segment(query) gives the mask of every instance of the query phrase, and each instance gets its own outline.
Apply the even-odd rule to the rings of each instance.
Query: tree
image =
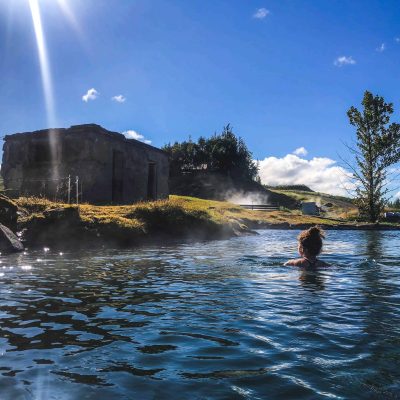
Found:
[[[400,198],[396,198],[396,199],[388,203],[388,206],[391,208],[398,210],[400,210]]]
[[[169,144],[162,148],[169,154],[170,160],[170,176],[178,176],[185,172],[198,172],[211,173],[216,172],[240,180],[255,180],[258,175],[258,165],[254,161],[251,153],[248,149],[243,139],[237,137],[232,131],[232,127],[229,124],[223,128],[222,134],[214,134],[209,140],[201,136],[196,144],[190,140],[181,143],[175,142],[173,145]]]
[[[366,91],[362,101],[363,110],[361,111],[354,107],[350,108],[347,113],[351,125],[356,126],[356,148],[350,148],[355,155],[355,165],[352,170],[356,183],[356,201],[360,214],[371,222],[378,221],[387,201],[385,197],[388,192],[388,168],[400,160],[400,123],[390,123],[390,117],[393,113],[393,104],[385,102],[384,98]]]

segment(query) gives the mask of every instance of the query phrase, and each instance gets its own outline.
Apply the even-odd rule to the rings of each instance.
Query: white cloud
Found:
[[[82,100],[85,102],[88,102],[90,100],[95,100],[100,94],[96,89],[92,88],[88,90],[86,94],[82,96]]]
[[[316,191],[326,193],[338,195],[348,195],[347,189],[353,188],[351,180],[351,174],[346,170],[340,166],[336,165],[336,161],[325,157],[317,157],[307,160],[291,153],[281,158],[273,157],[268,157],[258,163],[260,168],[259,173],[262,183],[268,185],[281,185],[304,184]]]
[[[309,153],[308,152],[304,147],[301,147],[297,148],[297,149],[293,151],[293,154],[300,156],[305,156]]]
[[[356,62],[353,58],[352,56],[340,56],[334,61],[334,65],[340,67],[344,66],[345,65],[352,65],[356,64]]]
[[[269,15],[270,13],[270,11],[265,8],[258,8],[254,14],[253,13],[253,18],[259,19],[263,19]]]
[[[385,43],[383,43],[378,47],[376,49],[377,52],[382,52],[386,50],[386,46]]]
[[[396,199],[400,199],[400,191],[398,192],[395,194],[394,194],[393,198]]]
[[[114,96],[110,99],[113,101],[120,103],[124,103],[126,101],[126,97],[125,97],[121,94],[119,95]]]
[[[145,139],[143,135],[133,130],[128,130],[121,133],[127,138],[130,139],[134,139],[140,141],[141,141],[147,144],[151,144],[152,143],[151,140],[149,140]]]

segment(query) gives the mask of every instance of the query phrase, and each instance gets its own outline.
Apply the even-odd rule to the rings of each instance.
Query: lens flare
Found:
[[[55,122],[55,118],[54,99],[52,79],[46,43],[44,35],[43,28],[38,0],[29,0],[29,2],[36,39],[41,72],[42,82],[45,99],[48,123],[52,126]]]
[[[81,39],[83,37],[83,33],[81,27],[78,22],[76,18],[67,1],[68,0],[57,0],[60,7],[65,17],[75,31]]]
[[[55,128],[56,124],[55,106],[54,97],[52,78],[49,60],[42,22],[38,0],[29,0],[29,4],[34,28],[38,52],[45,103],[47,116],[47,120],[49,131],[49,141],[53,167],[52,172],[52,178],[56,181],[59,177],[57,161],[57,139],[55,133],[51,128]]]

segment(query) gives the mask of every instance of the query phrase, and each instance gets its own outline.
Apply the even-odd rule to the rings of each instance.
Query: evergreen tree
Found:
[[[181,143],[175,142],[173,145],[169,144],[162,149],[170,155],[170,176],[177,176],[185,172],[196,172],[200,171],[213,172],[217,172],[235,179],[254,180],[258,177],[258,166],[253,160],[252,154],[248,149],[243,139],[237,137],[232,130],[232,128],[229,124],[223,128],[222,134],[214,134],[209,140],[201,136],[196,144],[190,140]]]
[[[356,181],[356,201],[360,214],[371,222],[378,221],[386,203],[388,168],[400,160],[400,125],[396,123],[390,123],[390,117],[393,113],[393,104],[385,102],[384,98],[366,91],[362,103],[363,108],[361,112],[356,107],[351,107],[347,113],[351,125],[356,126],[356,148],[351,149],[355,155],[356,166],[352,168],[354,177]]]

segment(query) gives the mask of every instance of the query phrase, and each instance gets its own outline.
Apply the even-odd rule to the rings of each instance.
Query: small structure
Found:
[[[70,126],[66,129],[51,129],[8,135],[4,137],[3,156],[1,172],[7,194],[13,196],[40,196],[55,200],[74,201],[78,197],[80,201],[98,204],[127,204],[143,200],[152,200],[166,198],[169,193],[168,184],[169,168],[168,155],[160,149],[133,139],[128,139],[122,134],[109,131],[96,124]]]
[[[385,220],[389,222],[400,222],[400,212],[385,212],[384,215]]]
[[[302,202],[301,205],[302,214],[305,215],[319,215],[319,209],[316,204],[315,202]]]

